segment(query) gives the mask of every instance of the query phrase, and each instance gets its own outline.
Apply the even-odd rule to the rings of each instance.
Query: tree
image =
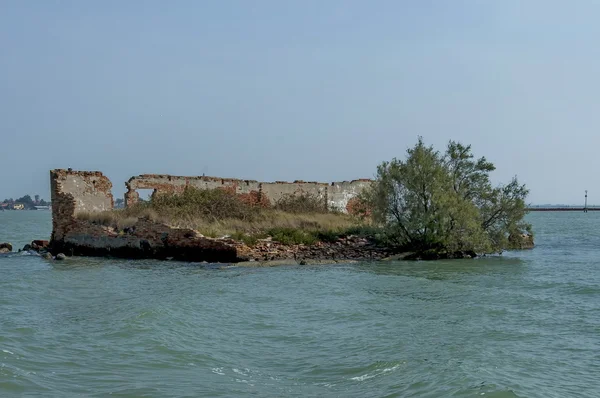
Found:
[[[122,198],[117,198],[114,203],[116,208],[123,208],[124,206],[124,199]]]
[[[15,202],[24,204],[25,206],[25,208],[30,209],[34,208],[35,205],[30,195],[26,195],[22,197],[17,199],[16,200]]]
[[[511,247],[510,237],[525,231],[531,232],[531,226],[522,220],[527,212],[525,201],[528,191],[524,185],[520,185],[516,177],[507,185],[493,187],[489,175],[496,167],[484,157],[475,160],[470,147],[451,140],[443,154],[424,144],[420,137],[417,144],[408,150],[406,160],[393,159],[378,166],[376,179],[364,197],[373,212],[374,220],[385,226],[387,236],[396,246],[419,252],[433,251],[449,255],[466,252],[481,253],[498,252]]]

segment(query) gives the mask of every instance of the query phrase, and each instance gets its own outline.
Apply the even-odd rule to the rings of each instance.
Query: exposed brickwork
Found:
[[[259,191],[250,191],[246,193],[239,193],[237,185],[227,186],[223,188],[217,188],[222,189],[232,194],[237,194],[240,200],[248,204],[260,207],[266,208],[270,206],[271,204],[267,198]]]
[[[366,179],[332,183],[308,182],[297,180],[293,182],[276,181],[271,183],[252,180],[245,180],[204,176],[189,177],[151,174],[146,174],[130,178],[126,183],[127,191],[125,198],[126,206],[134,204],[139,200],[136,189],[154,189],[156,193],[176,193],[181,192],[187,187],[194,187],[198,189],[214,189],[221,188],[241,195],[250,202],[264,206],[276,204],[278,200],[290,195],[308,194],[322,199],[324,206],[331,210],[347,212],[349,201],[370,185],[370,180]]]
[[[124,195],[124,201],[125,207],[128,207],[133,205],[139,202],[139,193],[133,189],[129,186],[129,183],[126,183],[127,189],[128,189],[126,193]]]
[[[371,217],[371,212],[364,202],[358,198],[354,197],[350,199],[349,198],[346,208],[347,213],[352,215],[364,217]]]

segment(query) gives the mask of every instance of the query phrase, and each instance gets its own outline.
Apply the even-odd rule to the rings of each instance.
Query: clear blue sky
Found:
[[[575,2],[546,0],[458,1],[246,0],[232,1],[6,1],[0,3],[0,200],[28,193],[49,197],[48,170],[55,167],[102,171],[113,180],[115,194],[122,195],[126,178],[141,173],[199,174],[267,180],[342,180],[373,176],[377,163],[399,156],[422,135],[427,142],[441,147],[451,138],[472,144],[476,154],[485,155],[498,166],[493,178],[500,183],[516,175],[531,188],[531,203],[579,203],[588,188],[591,202],[600,203],[600,109],[600,23],[600,2],[583,0]]]

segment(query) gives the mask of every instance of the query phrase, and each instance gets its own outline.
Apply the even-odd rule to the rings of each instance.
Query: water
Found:
[[[74,259],[61,263],[50,263],[33,256],[16,255],[0,259],[0,397],[27,396],[62,397],[147,397],[250,396],[273,397],[599,397],[600,389],[600,213],[533,213],[529,217],[537,232],[537,249],[494,258],[463,261],[256,268],[210,266],[154,261],[122,261],[102,259]],[[0,212],[0,239],[21,246],[32,239],[50,236],[50,212]]]

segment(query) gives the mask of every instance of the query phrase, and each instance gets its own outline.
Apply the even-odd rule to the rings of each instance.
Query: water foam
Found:
[[[399,363],[398,365],[394,365],[393,367],[381,369],[380,371],[377,371],[370,374],[368,373],[361,376],[353,377],[349,379],[351,380],[358,381],[362,381],[370,379],[393,371],[399,368],[400,367]]]

